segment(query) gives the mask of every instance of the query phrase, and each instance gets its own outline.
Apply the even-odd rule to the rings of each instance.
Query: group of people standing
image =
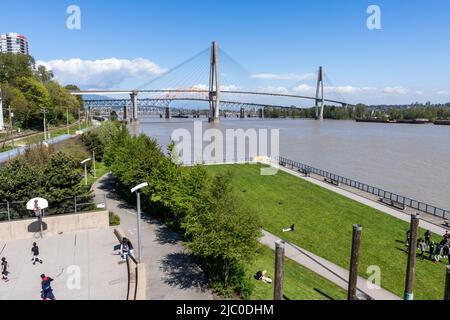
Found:
[[[423,238],[418,239],[417,243],[417,247],[420,251],[420,258],[425,259],[427,253],[429,254],[428,258],[435,263],[440,263],[441,259],[448,258],[448,264],[450,264],[450,235],[448,231],[444,234],[442,239],[439,243],[432,241],[432,234],[428,229]],[[406,236],[407,237],[406,241],[406,245],[409,246],[411,237],[410,230],[408,230]]]
[[[44,300],[55,300],[55,296],[54,296],[52,287],[51,286],[51,282],[54,280],[42,273],[40,277],[41,281],[41,298]],[[32,245],[31,251],[32,257],[31,261],[34,265],[37,263],[43,264],[43,260],[40,257],[40,252],[39,247],[35,241]],[[2,273],[2,279],[5,283],[9,281],[8,275],[10,274],[9,268],[9,264],[6,258],[3,257],[0,264]]]

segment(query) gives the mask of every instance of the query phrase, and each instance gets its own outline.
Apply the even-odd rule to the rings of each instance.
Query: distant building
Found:
[[[3,98],[2,94],[2,90],[0,87],[0,131],[3,131],[4,130],[4,126],[3,111],[3,103],[2,98]]]
[[[0,52],[3,53],[7,53],[22,54],[27,55],[29,54],[28,47],[28,41],[26,37],[22,35],[15,33],[5,33],[7,34],[0,33]]]

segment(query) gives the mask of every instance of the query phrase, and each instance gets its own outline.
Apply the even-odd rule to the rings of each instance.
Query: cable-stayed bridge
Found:
[[[82,95],[121,96],[116,99],[84,99],[85,109],[105,113],[115,111],[122,114],[124,119],[134,122],[138,121],[140,115],[157,114],[170,118],[174,111],[180,114],[195,110],[206,110],[210,122],[219,122],[221,116],[226,116],[228,112],[235,112],[243,119],[246,113],[252,112],[264,118],[264,110],[268,108],[283,109],[301,108],[301,103],[307,100],[316,110],[316,119],[323,120],[324,104],[329,104],[345,106],[349,105],[341,95],[337,99],[325,98],[324,73],[323,68],[319,67],[314,96],[298,95],[287,92],[275,92],[267,88],[249,88],[248,83],[249,76],[244,68],[213,42],[211,48],[203,51],[137,89],[129,90],[102,90],[72,91],[73,95]],[[219,70],[219,58],[231,63],[231,72]],[[243,85],[236,86],[236,83],[243,74]],[[202,60],[209,53],[209,65]],[[191,107],[186,107],[187,103]]]

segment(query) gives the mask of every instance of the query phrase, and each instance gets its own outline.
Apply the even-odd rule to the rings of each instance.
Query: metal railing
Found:
[[[307,165],[282,157],[276,157],[280,165],[286,166],[286,165],[309,172],[316,175],[339,182],[341,184],[351,187],[388,200],[393,201],[402,205],[424,213],[430,214],[443,219],[450,219],[450,211],[412,199],[375,187],[369,185],[361,182],[337,175],[336,174]]]
[[[49,208],[44,210],[44,216],[51,216],[65,214],[73,214],[98,210],[107,210],[106,201],[106,195],[102,195],[94,197],[93,195],[81,195],[61,199],[54,201],[49,201]],[[6,202],[0,203],[0,222],[29,219],[34,217],[34,212],[26,209],[27,201],[19,201],[17,202]]]

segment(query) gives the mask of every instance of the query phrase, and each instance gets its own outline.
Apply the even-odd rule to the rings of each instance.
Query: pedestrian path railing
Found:
[[[63,214],[73,214],[93,211],[98,210],[107,210],[106,201],[106,195],[94,196],[90,194],[81,195],[59,199],[49,199],[49,207],[43,211],[45,216],[51,216]],[[14,201],[8,202],[0,203],[0,222],[29,219],[35,217],[34,212],[26,209],[27,201]]]
[[[354,180],[320,169],[295,161],[282,157],[276,157],[280,165],[285,166],[290,166],[295,169],[301,169],[302,171],[317,175],[330,180],[339,182],[340,184],[348,186],[365,192],[376,196],[385,199],[401,204],[406,207],[444,219],[450,219],[450,211],[419,201],[388,191]]]

